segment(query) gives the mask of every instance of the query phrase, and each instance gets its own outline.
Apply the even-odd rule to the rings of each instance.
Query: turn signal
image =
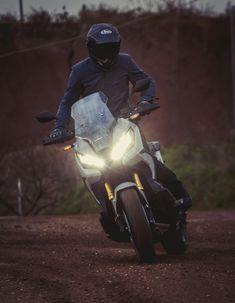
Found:
[[[129,119],[132,120],[138,120],[140,118],[140,114],[138,113],[133,113],[135,114],[131,115]]]
[[[73,147],[73,145],[68,145],[63,148],[64,151],[68,151],[72,149]]]

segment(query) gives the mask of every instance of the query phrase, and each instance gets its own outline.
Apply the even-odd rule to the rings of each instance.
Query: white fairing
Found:
[[[76,138],[74,151],[81,177],[87,179],[91,178],[97,182],[105,169],[122,164],[128,166],[132,166],[138,162],[143,161],[147,163],[151,169],[153,178],[155,178],[154,162],[152,157],[149,152],[145,151],[141,135],[138,126],[127,119],[121,118],[115,119],[109,110],[106,104],[107,100],[103,94],[99,92],[86,97],[76,102],[72,107],[72,116],[75,121],[75,134]],[[124,145],[120,149],[120,153],[123,153],[119,160],[112,160],[112,151],[124,134],[129,134],[130,143],[127,148],[124,141]],[[82,159],[85,155],[89,155],[89,159],[93,159],[93,165],[83,164]],[[104,166],[96,167],[96,166],[101,159],[104,163]],[[161,157],[160,151],[159,150],[156,155],[160,161]],[[122,150],[126,148],[125,152]]]

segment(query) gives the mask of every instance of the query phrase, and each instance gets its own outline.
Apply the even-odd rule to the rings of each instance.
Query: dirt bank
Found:
[[[157,15],[148,14],[138,22],[120,27],[120,31],[123,38],[121,51],[130,53],[139,65],[143,69],[155,79],[157,84],[157,94],[160,99],[161,109],[143,121],[143,127],[148,139],[158,139],[165,145],[177,143],[184,143],[203,144],[224,142],[229,139],[232,126],[232,94],[230,40],[229,18],[225,16],[211,17],[192,15],[163,14]],[[41,137],[47,133],[46,128],[38,125],[34,120],[35,113],[47,109],[55,112],[66,88],[67,80],[71,65],[87,56],[84,38],[79,38],[74,43],[68,42],[24,53],[20,53],[0,59],[0,98],[1,102],[0,121],[0,129],[1,145],[18,146],[26,142],[41,143]],[[25,24],[19,37],[20,26],[0,24],[0,53],[42,44],[56,40],[60,40],[85,33],[91,24],[97,22],[111,22],[118,25],[127,24],[127,15],[97,12],[92,12],[84,24],[74,24],[64,28],[59,24],[53,24],[45,28],[37,24]]]

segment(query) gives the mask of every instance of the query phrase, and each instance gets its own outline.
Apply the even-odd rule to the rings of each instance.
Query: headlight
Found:
[[[112,160],[118,160],[122,158],[122,157],[131,146],[133,145],[134,141],[134,134],[132,129],[128,129],[130,130],[126,133],[121,135],[120,139],[118,141],[114,146],[111,152],[111,156]]]
[[[77,153],[77,155],[79,158],[81,162],[82,163],[86,165],[93,166],[98,168],[102,168],[106,165],[105,164],[104,160],[96,156],[90,155],[86,154],[88,155],[82,155]]]

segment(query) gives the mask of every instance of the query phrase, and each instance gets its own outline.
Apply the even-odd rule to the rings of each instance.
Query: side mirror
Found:
[[[136,92],[140,92],[148,88],[150,83],[150,80],[148,79],[140,79],[142,80],[138,80],[135,84],[132,89],[132,94]]]
[[[53,113],[47,112],[40,112],[42,113],[38,113],[35,117],[36,118],[38,122],[43,123],[51,122],[52,121],[56,119],[55,115],[51,114]]]

